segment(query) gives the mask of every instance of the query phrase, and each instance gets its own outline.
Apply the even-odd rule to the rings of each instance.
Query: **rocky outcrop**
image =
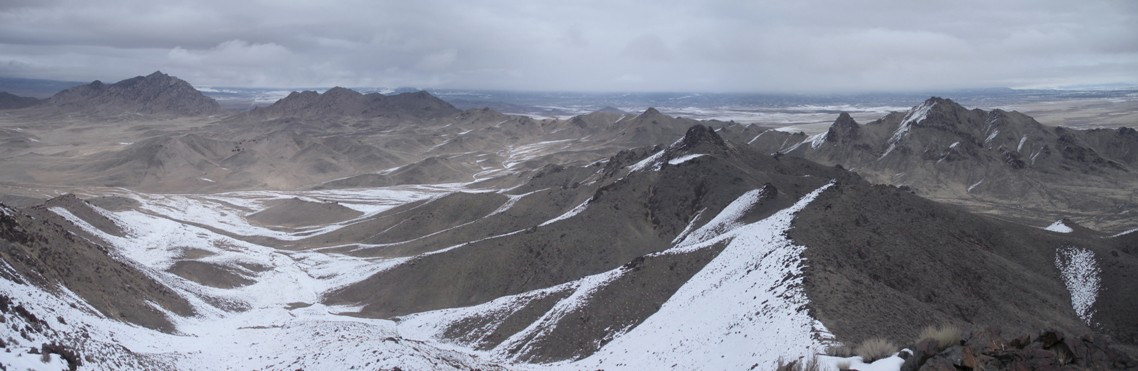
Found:
[[[913,352],[901,367],[901,371],[1007,370],[1121,370],[1138,368],[1138,361],[1115,348],[1114,341],[1100,335],[1069,336],[1057,330],[1042,330],[1037,336],[1023,335],[1008,339],[1001,336],[999,332],[990,330],[975,332],[958,344],[940,350],[934,339],[926,339],[917,343]]]

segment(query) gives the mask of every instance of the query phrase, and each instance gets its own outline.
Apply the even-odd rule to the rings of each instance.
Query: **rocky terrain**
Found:
[[[769,131],[751,138],[735,137],[762,151],[802,157],[824,164],[839,165],[863,175],[872,182],[909,186],[922,196],[967,206],[972,210],[1026,222],[1041,223],[1067,218],[1096,229],[1119,231],[1133,228],[1133,214],[1138,202],[1138,132],[1131,128],[1079,130],[1046,126],[1019,112],[969,110],[948,99],[932,98],[907,112],[896,112],[862,126],[843,113],[826,132],[808,137],[804,134]]]
[[[1138,273],[1138,226],[1127,215],[1132,211],[1138,146],[1133,129],[1082,131],[1049,127],[1016,112],[969,110],[940,97],[863,125],[842,113],[827,132],[812,136],[732,123],[678,118],[650,108],[639,114],[609,108],[566,119],[537,119],[481,109],[460,110],[425,92],[386,95],[335,88],[322,92],[298,92],[260,110],[224,114],[188,99],[185,82],[159,73],[110,85],[94,84],[64,91],[40,106],[13,110],[1,119],[0,201],[23,206],[0,206],[1,347],[0,363],[10,367],[120,369],[283,368],[520,369],[770,369],[789,361],[817,360],[822,368],[911,369],[1050,367],[1133,368],[1138,354],[1138,293],[1129,289]],[[968,333],[936,347],[919,336],[923,327],[959,323]],[[867,354],[819,355],[879,340],[893,341],[876,362]]]

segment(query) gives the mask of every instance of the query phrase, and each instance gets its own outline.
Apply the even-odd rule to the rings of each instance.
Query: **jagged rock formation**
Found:
[[[182,116],[194,116],[218,113],[221,109],[218,103],[195,89],[185,81],[158,71],[146,76],[139,76],[108,85],[97,80],[89,84],[67,89],[56,94],[47,100],[44,108],[58,112],[77,112],[109,115],[131,113]]]
[[[1070,336],[1052,329],[1042,330],[1035,336],[1025,334],[1009,333],[990,329],[972,331],[960,343],[941,348],[935,339],[926,339],[916,344],[912,355],[908,357],[900,369],[904,371],[929,370],[990,369],[1027,370],[1052,369],[1132,369],[1138,367],[1138,361],[1113,347],[1113,340],[1097,335]]]

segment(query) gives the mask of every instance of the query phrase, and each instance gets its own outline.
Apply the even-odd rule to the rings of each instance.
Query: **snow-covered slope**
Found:
[[[568,369],[654,369],[677,368],[745,369],[757,364],[764,368],[773,367],[779,359],[796,359],[818,353],[832,339],[824,326],[806,313],[807,298],[801,289],[801,246],[795,245],[784,236],[795,214],[826,189],[829,184],[804,196],[795,205],[749,225],[739,219],[756,204],[764,191],[760,189],[743,194],[704,226],[689,234],[673,247],[658,254],[678,254],[726,243],[727,247],[684,285],[654,314],[632,329],[618,329],[611,340],[592,356],[579,360],[547,365]],[[560,299],[537,320],[505,341],[483,353],[488,358],[510,362],[527,347],[542,340],[562,317],[587,304],[597,290],[627,273],[630,268],[622,267],[551,288],[505,297],[473,307],[446,309],[411,315],[401,319],[399,327],[404,336],[425,341],[446,341],[446,331],[456,324],[487,318],[456,345],[477,346],[514,314],[532,303],[550,297]]]
[[[519,356],[548,336],[558,322],[589,304],[595,293],[629,272],[626,266],[541,290],[508,296],[475,307],[447,309],[405,316],[398,322],[344,315],[359,308],[321,305],[321,295],[403,262],[406,258],[362,258],[321,251],[290,251],[257,244],[254,237],[284,240],[331,232],[353,221],[312,229],[289,232],[252,224],[244,218],[276,199],[295,197],[317,200],[334,199],[367,215],[455,190],[398,188],[385,190],[291,193],[255,192],[212,195],[157,195],[118,191],[117,195],[138,201],[139,206],[119,211],[93,208],[123,228],[124,237],[108,233],[62,207],[48,208],[81,230],[113,245],[111,252],[186,297],[198,315],[188,318],[164,311],[177,328],[173,335],[109,320],[64,287],[56,294],[5,279],[7,298],[34,313],[67,320],[50,323],[50,330],[25,337],[5,326],[1,335],[22,339],[11,345],[35,346],[58,339],[90,358],[84,367],[126,369],[167,368],[191,369],[400,368],[411,369],[529,367]],[[566,368],[656,368],[678,365],[690,369],[713,357],[724,368],[774,364],[780,358],[800,358],[817,352],[829,337],[824,327],[804,311],[807,300],[800,287],[801,248],[784,237],[795,214],[828,186],[802,197],[795,205],[749,225],[741,220],[769,189],[759,189],[743,194],[703,226],[677,237],[673,247],[656,255],[681,254],[726,244],[726,248],[648,319],[633,328],[613,328],[611,341],[590,358],[548,365]],[[490,350],[476,350],[477,340],[498,328],[513,313],[536,300],[555,298],[557,302],[530,324]],[[210,264],[248,281],[231,287],[214,287],[172,273],[173,265],[190,260]],[[447,341],[444,332],[454,323],[478,316],[496,318],[468,336],[469,343]],[[3,364],[26,366],[29,355],[18,352],[0,356]],[[37,355],[33,366],[53,369],[62,364],[59,357],[41,364]],[[572,211],[561,219],[577,217]]]

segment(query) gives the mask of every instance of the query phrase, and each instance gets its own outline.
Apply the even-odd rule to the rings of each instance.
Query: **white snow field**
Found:
[[[1066,247],[1056,251],[1055,264],[1060,271],[1065,285],[1070,293],[1072,306],[1078,316],[1089,326],[1093,326],[1092,320],[1094,312],[1093,306],[1097,298],[1100,287],[1100,278],[1101,270],[1097,263],[1093,252],[1088,249],[1073,247]]]
[[[1062,220],[1058,220],[1047,227],[1043,229],[1050,231],[1060,233],[1072,233],[1073,229],[1065,224]]]
[[[189,318],[167,313],[178,329],[173,335],[107,319],[64,288],[57,294],[0,278],[11,300],[45,316],[66,318],[66,323],[51,321],[51,331],[90,358],[82,367],[93,369],[368,369],[399,367],[406,370],[481,369],[723,369],[772,368],[779,359],[804,359],[820,353],[833,339],[824,326],[805,311],[808,300],[802,288],[802,248],[785,237],[795,214],[827,189],[829,184],[803,197],[795,205],[749,225],[739,219],[760,200],[764,189],[745,193],[701,227],[690,226],[671,248],[658,254],[677,254],[723,244],[726,248],[682,287],[658,311],[636,327],[612,330],[613,339],[591,356],[579,360],[548,364],[522,364],[509,349],[525,349],[546,335],[562,317],[591,300],[594,293],[627,273],[623,267],[552,287],[500,298],[477,306],[439,310],[409,315],[396,322],[350,316],[357,308],[320,305],[321,295],[406,261],[402,259],[367,259],[320,251],[288,251],[248,242],[252,236],[291,240],[332,231],[401,204],[463,190],[457,186],[403,187],[363,190],[296,192],[238,192],[210,195],[158,195],[116,191],[141,203],[137,212],[95,209],[123,227],[127,237],[109,235],[60,207],[51,210],[113,245],[115,255],[177,291],[191,303],[198,315]],[[268,201],[291,197],[334,201],[365,213],[357,219],[318,228],[282,231],[257,226],[243,218],[265,208]],[[213,254],[198,260],[232,266],[244,263],[269,267],[263,271],[241,272],[256,282],[233,288],[215,288],[191,282],[166,271],[189,248]],[[538,320],[489,351],[474,350],[480,338],[494,330],[511,313],[534,300],[555,294],[562,298]],[[459,343],[441,337],[448,325],[473,316],[495,318]],[[0,363],[18,368],[59,369],[63,363],[56,355],[46,363],[18,353],[0,353]],[[23,340],[13,326],[0,326],[0,338],[15,338],[19,347],[37,346],[47,341],[42,335]],[[216,306],[217,302],[245,310],[232,312]],[[543,225],[578,216],[572,211]],[[13,271],[5,264],[0,270]]]

